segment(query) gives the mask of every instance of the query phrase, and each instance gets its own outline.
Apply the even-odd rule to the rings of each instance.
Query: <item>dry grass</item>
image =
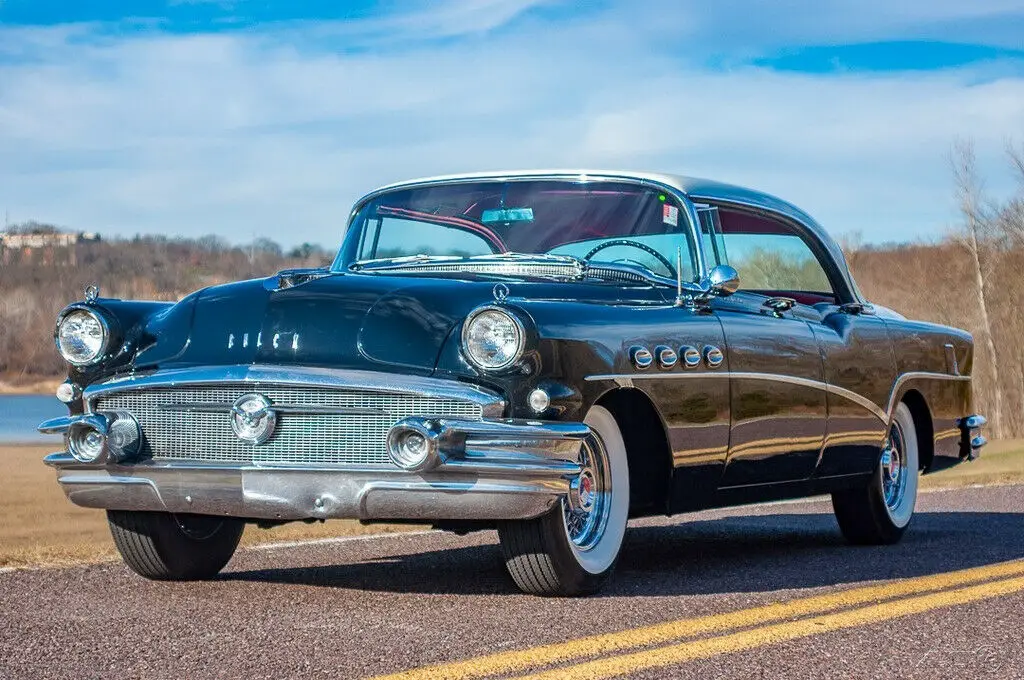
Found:
[[[17,376],[11,376],[11,380],[0,379],[0,395],[13,394],[48,394],[52,395],[63,380],[62,378],[54,378],[39,380],[22,381],[17,379]]]
[[[105,513],[99,510],[80,508],[66,500],[56,481],[54,471],[43,464],[40,460],[53,449],[43,446],[0,446],[0,567],[67,564],[115,559],[116,555],[107,527]],[[404,525],[363,525],[355,521],[336,520],[317,524],[294,523],[265,530],[250,526],[243,537],[243,546],[270,542],[400,531],[416,528]]]
[[[922,487],[927,488],[954,487],[981,484],[994,484],[1024,481],[1024,440],[1004,440],[988,445],[979,459],[933,475],[922,477]]]
[[[100,561],[116,558],[103,511],[78,508],[66,500],[55,479],[54,472],[40,462],[49,449],[39,446],[0,446],[0,566],[56,565]],[[1024,441],[1006,441],[990,445],[979,460],[923,479],[923,486],[927,488],[1024,481]],[[317,524],[295,523],[267,530],[248,527],[242,543],[246,545],[269,542],[331,537],[406,530],[411,527],[392,525],[363,525],[354,521],[336,520]]]

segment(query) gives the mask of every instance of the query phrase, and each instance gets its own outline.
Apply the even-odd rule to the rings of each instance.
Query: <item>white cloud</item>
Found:
[[[99,26],[0,30],[0,206],[17,219],[36,218],[109,233],[161,232],[195,235],[212,232],[243,242],[254,233],[292,244],[306,239],[336,245],[352,200],[377,185],[406,177],[463,170],[547,166],[620,166],[705,175],[771,190],[807,208],[835,232],[861,230],[873,240],[938,234],[955,218],[946,155],[955,136],[975,137],[992,189],[1000,190],[1001,152],[1006,136],[1024,136],[1024,80],[990,67],[923,74],[816,76],[745,67],[727,71],[709,70],[678,54],[677,30],[697,32],[705,17],[685,12],[655,21],[619,9],[552,24],[523,13],[536,3],[466,0],[432,17],[388,19],[401,35],[449,36],[366,50],[364,40],[379,45],[379,29],[299,24],[259,31],[203,35],[117,34]],[[944,0],[937,13],[958,11]]]

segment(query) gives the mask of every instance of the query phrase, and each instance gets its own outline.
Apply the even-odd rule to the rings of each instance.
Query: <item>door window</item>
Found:
[[[758,292],[802,292],[834,298],[834,291],[827,272],[810,246],[803,237],[786,224],[769,218],[705,205],[696,205],[700,216],[703,245],[710,265],[727,264],[738,270],[742,289]]]

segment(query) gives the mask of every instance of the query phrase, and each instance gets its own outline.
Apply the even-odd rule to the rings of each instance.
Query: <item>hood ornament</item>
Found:
[[[494,286],[492,290],[492,294],[495,300],[499,302],[504,301],[508,297],[510,292],[508,286],[503,283],[499,283]]]
[[[93,284],[88,286],[87,286],[84,292],[84,299],[87,304],[94,304],[99,296],[100,289],[98,285]]]

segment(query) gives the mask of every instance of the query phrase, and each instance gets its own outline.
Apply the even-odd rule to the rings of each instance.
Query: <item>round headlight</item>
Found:
[[[479,368],[487,370],[499,370],[512,365],[521,355],[524,348],[525,336],[522,324],[508,312],[495,308],[486,308],[474,313],[467,321],[463,331],[463,348],[469,360]]]
[[[100,359],[106,350],[109,339],[109,332],[106,324],[96,312],[86,309],[73,309],[62,316],[58,322],[56,333],[57,347],[63,358],[70,363],[78,366],[87,365]]]

